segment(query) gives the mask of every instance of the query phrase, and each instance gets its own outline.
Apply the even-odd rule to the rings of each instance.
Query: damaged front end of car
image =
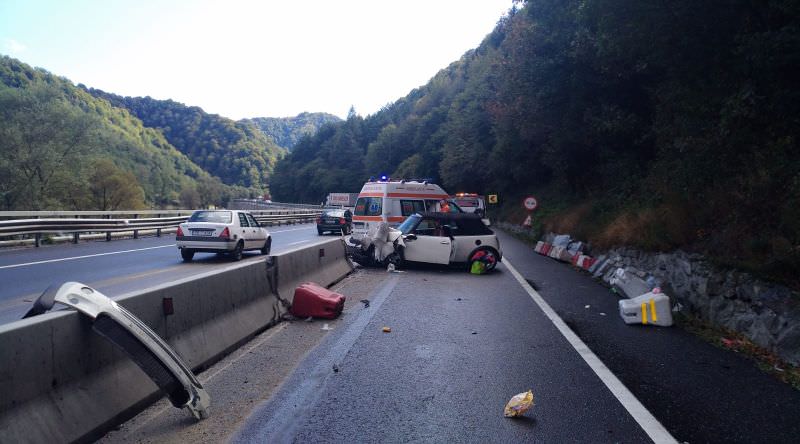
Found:
[[[403,261],[402,252],[405,246],[401,230],[390,227],[385,221],[370,229],[366,236],[359,239],[351,238],[348,250],[353,260],[364,266],[385,266],[392,264],[396,266]]]

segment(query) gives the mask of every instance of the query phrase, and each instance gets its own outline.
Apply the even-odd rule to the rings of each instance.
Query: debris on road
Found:
[[[389,333],[391,332],[391,328],[387,326],[386,326],[382,328],[382,331],[385,333]]]
[[[345,296],[327,289],[315,283],[307,282],[302,284],[295,289],[293,301],[290,310],[291,314],[297,317],[313,317],[329,319],[333,319],[339,316],[344,308]]]
[[[367,299],[363,299],[359,301],[363,304],[364,304],[364,308],[368,308],[370,305],[370,301]]]
[[[669,297],[662,293],[654,293],[650,292],[631,299],[624,299],[619,301],[619,309],[620,315],[626,324],[641,324],[646,325],[651,324],[661,326],[669,326],[673,325],[672,312]]]
[[[526,392],[520,393],[512,397],[505,407],[504,412],[504,417],[517,417],[522,415],[526,412],[533,406],[534,402],[532,391],[531,389]]]

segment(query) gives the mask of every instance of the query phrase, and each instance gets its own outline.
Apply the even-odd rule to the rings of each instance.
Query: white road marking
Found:
[[[296,228],[284,230],[267,230],[271,233],[277,233],[294,231],[305,230],[309,230],[315,227],[311,226],[306,226],[308,227]]]
[[[143,251],[161,248],[175,247],[175,244],[167,245],[137,249],[126,250],[88,255],[54,259],[23,263],[0,266],[0,270],[5,269],[17,268],[27,266],[51,263],[81,259],[95,257],[118,254]],[[312,227],[305,227],[303,228],[296,228],[285,230],[275,231],[271,231],[271,233],[278,233],[311,229]],[[288,244],[293,245],[301,243],[308,242],[308,240],[307,240]]]
[[[651,439],[656,443],[678,443],[675,439],[663,426],[641,403],[589,348],[564,322],[541,296],[522,276],[511,264],[505,256],[502,263],[507,267],[518,282],[533,300],[578,353]]]
[[[0,266],[0,269],[5,269],[16,268],[26,266],[50,263],[74,260],[95,257],[119,254],[150,250],[162,248],[175,247],[175,244],[174,244],[160,246],[143,248],[110,252],[79,256],[46,260],[25,263]]]
[[[287,245],[292,246],[290,245],[295,245],[308,242],[311,240],[301,240],[303,241],[299,241],[287,244]]]

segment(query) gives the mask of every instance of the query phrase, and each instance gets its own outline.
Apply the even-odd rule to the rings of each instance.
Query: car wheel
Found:
[[[470,259],[467,265],[471,267],[472,263],[477,260],[481,261],[484,265],[484,273],[487,273],[491,271],[496,267],[498,260],[499,254],[492,248],[479,248],[470,255]]]
[[[317,229],[318,235],[323,235],[323,230],[322,230],[318,228]]]
[[[234,249],[230,254],[231,258],[235,261],[238,261],[242,259],[243,245],[243,241],[239,241]]]
[[[188,262],[192,260],[195,253],[193,250],[185,249],[181,249],[181,256],[183,260],[183,261]]]
[[[268,237],[263,247],[260,251],[262,255],[268,255],[270,254],[271,246],[271,237]]]
[[[395,268],[399,268],[402,266],[403,260],[401,254],[397,252],[394,252],[385,258],[386,265],[392,264]]]

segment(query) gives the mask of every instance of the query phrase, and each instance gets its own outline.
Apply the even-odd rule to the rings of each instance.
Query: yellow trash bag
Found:
[[[532,391],[528,390],[527,392],[520,393],[511,398],[511,399],[506,405],[504,411],[504,417],[516,417],[522,415],[533,406],[534,401]]]

